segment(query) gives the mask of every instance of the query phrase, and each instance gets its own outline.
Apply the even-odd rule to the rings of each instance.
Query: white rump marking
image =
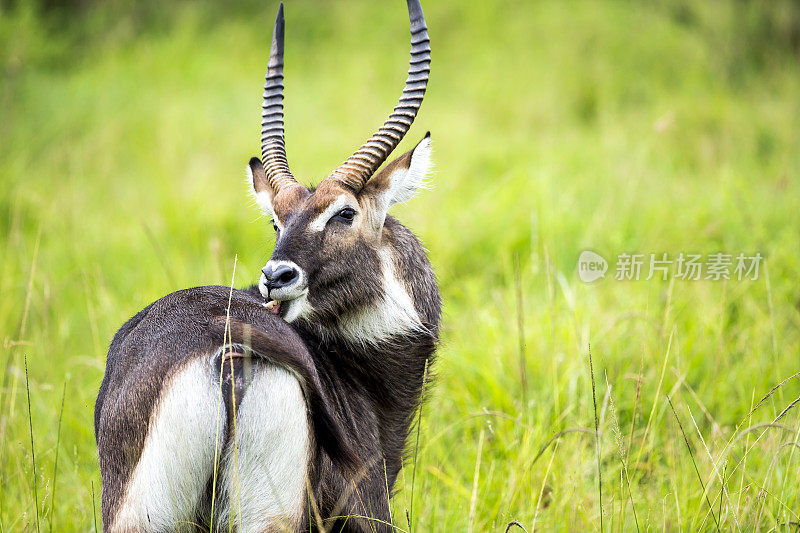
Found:
[[[359,311],[352,316],[343,317],[338,326],[340,333],[354,343],[359,344],[371,342],[375,343],[395,335],[405,333],[424,328],[422,324],[411,297],[402,282],[399,281],[395,273],[394,264],[391,251],[384,248],[379,251],[383,279],[382,283],[384,291],[383,299],[374,307],[369,307]]]
[[[321,214],[308,225],[309,230],[318,232],[323,230],[330,219],[332,217],[347,205],[348,201],[348,197],[345,195],[339,195]]]
[[[141,456],[126,487],[126,492],[110,531],[166,531],[179,529],[194,519],[199,500],[204,496],[208,481],[212,475],[217,431],[216,423],[225,424],[224,416],[218,416],[220,401],[210,367],[205,360],[196,360],[190,363],[167,383],[150,421],[147,435]]]
[[[238,445],[238,455],[232,441],[224,454],[222,472],[222,490],[224,495],[215,522],[226,526],[229,520],[240,526],[239,531],[270,531],[297,530],[303,515],[310,453],[310,432],[305,401],[298,380],[286,370],[272,366],[260,366],[255,369],[253,380],[248,387],[237,412],[235,441]],[[233,440],[233,428],[229,428]]]

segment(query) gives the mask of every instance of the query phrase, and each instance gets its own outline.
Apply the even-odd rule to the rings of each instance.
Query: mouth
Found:
[[[290,323],[294,321],[302,315],[310,310],[306,299],[307,291],[303,291],[301,294],[297,295],[293,298],[281,300],[275,299],[271,299],[262,305],[271,313],[279,317]]]
[[[263,305],[273,314],[278,315],[280,314],[281,306],[282,302],[280,301],[274,300],[270,300],[270,301]]]

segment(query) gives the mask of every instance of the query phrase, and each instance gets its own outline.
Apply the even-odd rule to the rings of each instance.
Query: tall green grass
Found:
[[[432,130],[436,164],[432,188],[395,213],[425,241],[444,293],[445,317],[434,387],[394,500],[395,523],[406,531],[504,531],[513,520],[528,530],[600,530],[611,530],[790,530],[800,519],[800,417],[794,409],[779,416],[800,394],[797,377],[770,391],[799,370],[800,174],[798,12],[792,2],[578,2],[424,1],[434,49],[431,84],[420,115],[401,151]],[[237,253],[236,285],[254,282],[272,247],[271,230],[246,195],[243,166],[258,150],[260,93],[275,5],[251,2],[230,8],[193,3],[135,5],[124,2],[47,12],[24,2],[0,10],[0,292],[0,531],[33,530],[51,523],[53,531],[93,529],[100,485],[93,432],[93,405],[110,337],[123,321],[154,299],[185,286],[229,282]],[[294,173],[313,184],[354,150],[387,116],[402,87],[409,46],[403,2],[290,0],[286,6],[287,145]],[[768,259],[757,281],[614,281],[612,267],[605,279],[586,285],[577,277],[576,260],[583,249],[593,249],[611,261],[620,253],[760,253]],[[596,401],[595,412],[588,351],[591,344]]]

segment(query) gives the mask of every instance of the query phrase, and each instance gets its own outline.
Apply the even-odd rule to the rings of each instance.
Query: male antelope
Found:
[[[249,160],[249,172],[257,203],[272,216],[277,242],[258,285],[242,291],[214,285],[171,293],[140,311],[119,330],[112,341],[95,409],[95,427],[103,485],[102,516],[107,531],[162,531],[195,528],[249,531],[328,529],[381,531],[391,529],[389,503],[415,409],[421,402],[425,369],[435,351],[440,313],[440,296],[430,264],[415,235],[386,212],[392,204],[409,200],[421,186],[430,164],[430,140],[428,134],[409,152],[377,171],[410,128],[426,91],[430,60],[429,38],[419,0],[407,0],[412,38],[409,74],[400,101],[382,128],[313,190],[300,185],[288,170],[283,133],[283,8],[278,8],[263,99],[262,157]]]

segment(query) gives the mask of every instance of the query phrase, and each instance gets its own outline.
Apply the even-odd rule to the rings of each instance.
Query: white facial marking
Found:
[[[218,413],[222,407],[211,369],[205,360],[198,360],[190,363],[167,383],[151,418],[141,456],[128,482],[124,498],[110,528],[111,531],[166,531],[179,529],[181,521],[194,520],[194,513],[212,475],[218,422],[223,425],[226,421]]]
[[[318,232],[324,230],[331,217],[332,217],[346,206],[348,202],[348,197],[345,195],[340,195],[315,219],[308,226],[309,230]]]
[[[350,341],[357,344],[368,343],[376,343],[396,335],[424,328],[410,296],[404,285],[399,281],[395,273],[391,250],[382,248],[379,252],[381,261],[384,293],[383,299],[374,307],[370,307],[359,311],[352,316],[344,316],[338,326],[339,332]]]
[[[223,498],[214,522],[227,525],[231,519],[235,525],[242,525],[236,531],[294,531],[299,525],[304,510],[305,486],[309,463],[311,438],[306,406],[299,382],[288,371],[272,366],[261,366],[255,369],[254,376],[240,404],[236,419],[236,434],[231,436],[230,443],[237,442],[238,450],[232,445],[227,446],[222,464],[222,484]]]
[[[278,230],[282,232],[284,230],[284,226],[278,218],[277,215],[272,214],[272,220],[277,228]]]
[[[269,300],[268,289],[267,285],[266,284],[266,278],[262,271],[261,277],[260,275],[258,287],[261,294],[263,298]]]

